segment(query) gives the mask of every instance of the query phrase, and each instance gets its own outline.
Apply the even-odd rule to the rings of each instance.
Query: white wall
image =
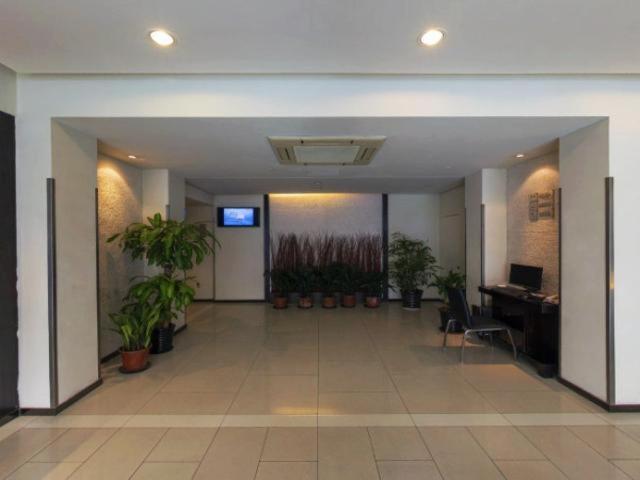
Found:
[[[389,233],[391,242],[391,235],[396,231],[417,239],[425,240],[432,249],[432,253],[438,261],[439,257],[439,220],[440,198],[438,194],[388,194],[388,203]],[[437,290],[433,288],[424,288],[423,298],[438,298]],[[400,298],[400,291],[389,290],[389,297],[393,299]]]
[[[143,217],[145,222],[148,217],[153,217],[156,213],[160,213],[164,219],[167,215],[168,207],[170,201],[169,182],[169,171],[166,169],[145,169],[143,172]]]
[[[16,111],[16,76],[15,72],[4,65],[0,64],[0,111],[13,115],[15,115]]]
[[[464,273],[466,268],[465,261],[465,228],[465,187],[461,186],[440,194],[439,235],[439,264],[442,268],[444,273],[449,271],[459,269]]]
[[[199,300],[210,300],[214,299],[215,291],[215,279],[214,275],[215,265],[215,257],[211,255],[206,257],[200,265],[196,265],[193,269],[188,272],[188,275],[195,278],[194,287],[196,290],[195,298]],[[186,222],[193,223],[203,224],[211,233],[215,233],[215,211],[213,206],[207,205],[201,206],[186,206]]]
[[[221,244],[215,259],[215,300],[253,300],[264,299],[264,222],[263,195],[220,195],[214,197],[214,207],[260,207],[260,227],[244,228],[215,228],[215,234]]]
[[[186,186],[184,177],[173,172],[169,172],[169,215],[171,219],[181,221],[185,219],[185,204],[186,192],[185,190]]]
[[[272,237],[276,238],[279,233],[315,234],[332,233],[344,235],[361,233],[382,234],[382,194],[362,194],[330,193],[328,194],[279,194],[269,196],[270,218],[270,229]]]
[[[189,199],[194,200],[200,203],[208,205],[213,205],[214,200],[214,196],[195,187],[186,183],[185,188],[185,197]]]
[[[117,350],[121,345],[120,335],[112,331],[113,324],[108,314],[118,311],[122,304],[122,300],[129,288],[131,279],[144,274],[144,262],[140,260],[132,260],[129,254],[124,254],[117,243],[107,243],[106,240],[113,235],[123,231],[129,224],[142,221],[142,170],[136,167],[103,155],[99,155],[97,171],[99,214],[99,243],[100,300],[100,356],[103,357]]]
[[[60,125],[54,122],[52,126],[52,165],[55,182],[56,216],[57,301],[58,349],[58,376],[59,402],[62,403],[99,378],[98,352],[98,335],[96,269],[96,249],[95,245],[96,225],[95,195],[97,158],[97,139]]]
[[[636,184],[640,171],[637,155],[640,133],[640,76],[575,77],[513,76],[504,77],[444,76],[207,76],[42,76],[20,75],[18,81],[17,153],[19,309],[20,349],[30,353],[20,355],[20,398],[24,407],[46,406],[48,402],[48,383],[41,373],[47,367],[48,349],[47,345],[46,220],[45,179],[51,175],[51,119],[64,116],[123,117],[155,116],[230,117],[318,116],[322,117],[387,116],[599,116],[610,118],[610,173],[616,178],[615,203],[616,295],[615,299],[618,365],[635,365],[635,356],[631,351],[636,320],[636,280],[640,259],[636,252],[640,231],[640,223],[624,221],[635,216],[640,197]],[[640,378],[629,378],[620,399],[640,403]],[[589,215],[586,205],[582,214]],[[567,288],[580,289],[579,284]]]
[[[562,295],[562,322],[560,374],[566,379],[601,399],[606,400],[605,283],[605,179],[608,175],[608,121],[603,121],[593,126],[585,128],[560,139],[559,153],[560,185],[562,189],[562,243],[561,247]],[[619,356],[623,363],[618,363],[617,382],[623,401],[633,401],[635,384],[639,363],[637,359],[637,333],[632,332],[635,355]],[[624,258],[622,262],[631,261]]]

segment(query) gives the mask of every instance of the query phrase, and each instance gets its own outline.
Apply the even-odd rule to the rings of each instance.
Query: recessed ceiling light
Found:
[[[174,42],[174,38],[171,34],[164,30],[158,29],[159,30],[154,30],[150,32],[149,36],[156,44],[160,46],[165,47],[171,46]]]
[[[429,29],[421,35],[419,40],[422,45],[432,47],[440,43],[443,39],[445,34],[443,30],[437,29]]]
[[[128,155],[128,158],[131,159],[136,159],[138,158],[134,155]]]
[[[524,158],[525,156],[526,155],[522,153],[518,153],[517,155],[516,153],[516,158]]]

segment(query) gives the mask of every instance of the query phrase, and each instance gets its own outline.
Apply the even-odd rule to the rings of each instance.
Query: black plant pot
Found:
[[[421,305],[421,301],[423,292],[422,290],[415,290],[409,291],[402,292],[402,305],[404,309],[411,310],[416,310],[420,309]]]
[[[159,354],[168,352],[173,349],[173,340],[175,329],[175,324],[170,323],[168,327],[156,327],[152,333],[151,354]]]

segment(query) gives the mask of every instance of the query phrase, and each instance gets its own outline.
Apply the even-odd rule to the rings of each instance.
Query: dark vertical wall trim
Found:
[[[98,358],[98,366],[100,363],[102,354],[101,349],[101,312],[100,289],[100,242],[99,219],[99,191],[97,187],[95,190],[95,234],[96,256],[96,290],[97,298],[96,296],[97,304],[96,302],[97,310],[97,336]],[[98,368],[98,376],[100,380],[102,377],[100,368]]]
[[[562,285],[563,281],[562,272],[562,254],[563,252],[562,235],[563,220],[562,215],[562,188],[558,188],[558,237],[559,253],[558,257],[559,266],[558,264],[559,277],[558,288],[559,306],[558,329],[558,376],[562,378],[562,298]]]
[[[18,339],[17,270],[16,199],[15,168],[15,118],[11,115],[0,112],[0,216],[2,220],[2,228],[0,240],[0,426],[17,415],[19,406],[18,389]]]
[[[485,205],[481,203],[480,222],[480,281],[481,285],[485,285],[485,222],[486,220],[485,215]],[[485,298],[483,293],[481,293],[481,305],[484,306],[485,304]]]
[[[615,333],[614,288],[615,283],[614,272],[614,179],[608,176],[605,180],[605,208],[606,236],[605,241],[606,283],[605,287],[606,297],[606,358],[607,400],[610,405],[615,405],[616,401],[615,355]]]
[[[264,270],[265,274],[264,279],[264,297],[265,301],[271,301],[271,287],[270,276],[266,273],[270,271],[270,241],[271,243],[270,229],[269,195],[265,194],[263,198],[263,232],[264,238],[263,242],[264,246]]]
[[[388,194],[382,194],[382,231],[383,263],[382,267],[383,267],[385,285],[388,285],[389,250],[389,219],[388,198]],[[389,297],[388,286],[383,289],[383,300],[386,301]]]
[[[49,343],[49,369],[50,391],[50,407],[54,408],[58,406],[58,369],[57,362],[58,358],[57,351],[57,293],[56,242],[55,190],[55,180],[49,177],[46,182],[47,192],[47,212],[48,264],[48,309]]]

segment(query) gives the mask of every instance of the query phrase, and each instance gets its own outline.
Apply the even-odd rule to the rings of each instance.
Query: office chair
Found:
[[[466,298],[465,290],[458,288],[448,288],[447,293],[451,310],[453,314],[451,319],[447,323],[446,328],[444,333],[443,348],[447,348],[447,335],[454,322],[457,320],[463,325],[463,335],[461,347],[461,362],[464,363],[464,354],[465,342],[468,335],[474,333],[490,333],[506,331],[511,343],[513,349],[514,359],[517,360],[517,351],[510,328],[505,324],[495,319],[479,316],[475,316],[471,315]]]

